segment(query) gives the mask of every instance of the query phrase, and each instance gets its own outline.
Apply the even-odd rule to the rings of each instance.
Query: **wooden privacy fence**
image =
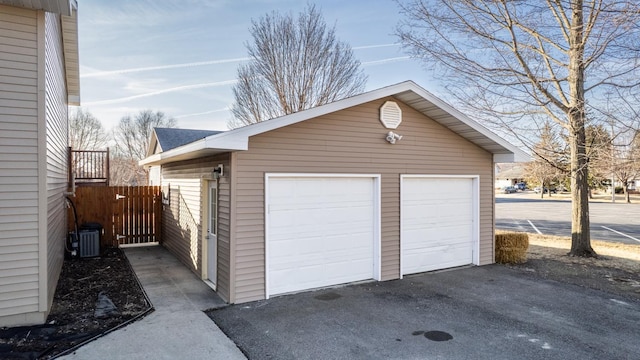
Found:
[[[75,197],[71,198],[76,207],[79,227],[87,223],[99,223],[104,228],[104,234],[101,240],[101,246],[113,246],[150,243],[160,241],[161,231],[161,225],[162,199],[160,186],[112,187],[77,187]],[[73,231],[75,227],[73,210],[69,208],[69,231]]]

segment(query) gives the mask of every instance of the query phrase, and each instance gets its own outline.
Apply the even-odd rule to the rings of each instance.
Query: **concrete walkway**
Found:
[[[159,246],[126,249],[125,253],[156,310],[140,320],[113,332],[82,347],[75,352],[60,359],[187,359],[191,360],[204,359],[247,359],[236,346],[202,310],[224,306],[224,302],[207,286],[165,249]]]

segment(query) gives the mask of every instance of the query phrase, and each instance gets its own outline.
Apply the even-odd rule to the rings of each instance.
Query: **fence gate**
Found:
[[[161,186],[113,187],[77,187],[75,198],[72,198],[77,210],[78,222],[80,226],[84,223],[100,223],[104,229],[104,235],[101,242],[101,246],[113,246],[152,243],[160,241],[162,204],[161,199]],[[73,231],[74,225],[73,212],[69,212],[69,229]]]

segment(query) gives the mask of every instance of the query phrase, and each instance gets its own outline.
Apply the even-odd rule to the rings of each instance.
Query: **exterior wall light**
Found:
[[[391,144],[395,144],[397,140],[398,141],[401,140],[403,136],[395,133],[391,131],[389,131],[386,136],[386,141],[387,141]]]
[[[218,179],[222,177],[223,175],[223,164],[218,164],[218,166],[212,170],[212,175],[214,179]]]

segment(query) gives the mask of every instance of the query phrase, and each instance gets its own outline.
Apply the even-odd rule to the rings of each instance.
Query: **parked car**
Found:
[[[533,189],[535,193],[540,193],[541,189],[541,187],[537,187]],[[550,188],[550,192],[556,194],[554,193],[558,193],[557,192],[556,188]],[[549,193],[549,188],[545,187],[544,188],[544,193]]]
[[[522,182],[518,183],[515,184],[516,189],[520,191],[524,191],[526,188],[526,183]]]
[[[507,194],[512,193],[513,193],[517,192],[517,188],[513,186],[507,186],[502,189],[503,193]]]

